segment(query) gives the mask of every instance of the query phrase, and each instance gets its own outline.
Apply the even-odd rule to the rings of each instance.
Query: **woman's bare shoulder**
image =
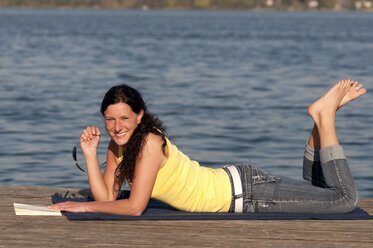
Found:
[[[152,147],[160,147],[162,146],[164,141],[163,140],[161,136],[151,133],[149,133],[146,137],[146,145]]]
[[[164,152],[163,146],[163,142],[164,142],[161,136],[151,133],[149,133],[146,137],[146,142],[143,149],[144,154],[150,155],[155,157],[153,158],[157,158],[161,159],[159,166],[161,166],[158,168],[162,168],[166,162],[168,157],[168,155],[167,148]]]

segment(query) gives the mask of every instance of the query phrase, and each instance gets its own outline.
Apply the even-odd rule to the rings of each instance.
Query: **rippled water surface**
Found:
[[[99,107],[103,95],[110,86],[126,81],[142,91],[151,111],[157,114],[164,122],[170,135],[182,151],[202,164],[213,167],[231,163],[249,162],[276,174],[300,178],[303,151],[312,123],[305,108],[339,78],[351,77],[363,82],[369,91],[372,87],[373,57],[373,15],[366,13],[292,13],[148,11],[44,10],[6,10],[0,10],[0,131],[2,139],[0,150],[0,185],[37,185],[87,187],[86,175],[75,168],[71,155],[71,149],[77,143],[83,126],[94,124],[103,127]],[[350,162],[352,171],[362,197],[373,197],[373,131],[373,99],[369,93],[364,97],[344,108],[338,114],[337,123],[338,133]],[[108,140],[104,137],[100,148],[101,158]]]

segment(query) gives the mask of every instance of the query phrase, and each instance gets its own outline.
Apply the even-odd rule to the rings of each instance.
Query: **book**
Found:
[[[39,216],[61,216],[61,211],[57,210],[53,210],[48,208],[47,206],[33,205],[17,203],[14,203],[14,210],[16,215],[20,215]]]

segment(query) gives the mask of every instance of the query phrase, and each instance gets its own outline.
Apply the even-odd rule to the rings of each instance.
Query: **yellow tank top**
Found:
[[[189,157],[184,154],[174,145],[167,139],[168,156],[167,161],[159,170],[156,178],[151,197],[166,203],[180,210],[195,212],[228,212],[230,207],[232,196],[232,191],[229,177],[223,168],[210,168],[202,166],[197,162],[189,159]]]

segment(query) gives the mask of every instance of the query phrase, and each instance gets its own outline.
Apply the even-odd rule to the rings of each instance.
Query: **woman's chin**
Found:
[[[129,140],[121,138],[113,137],[112,136],[112,140],[119,146],[125,145],[128,141]]]

